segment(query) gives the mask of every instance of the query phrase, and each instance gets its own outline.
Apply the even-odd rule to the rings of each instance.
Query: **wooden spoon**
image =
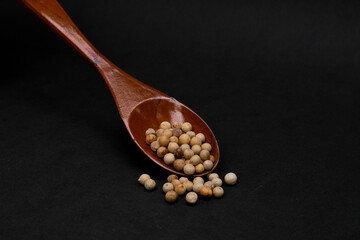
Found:
[[[56,0],[18,0],[24,7],[32,12],[37,16],[65,40],[90,62],[99,71],[106,83],[114,99],[121,117],[130,135],[139,148],[155,163],[167,170],[176,174],[185,176],[185,174],[177,171],[172,167],[166,164],[152,151],[145,141],[145,131],[150,127],[156,129],[162,121],[174,122],[174,121],[191,123],[195,132],[202,132],[206,138],[206,142],[210,143],[212,147],[211,153],[215,159],[213,169],[193,176],[201,176],[207,174],[215,169],[219,161],[219,150],[217,142],[212,132],[206,123],[195,113],[187,107],[173,98],[135,79],[116,66],[101,54],[85,37],[76,26],[61,6]]]

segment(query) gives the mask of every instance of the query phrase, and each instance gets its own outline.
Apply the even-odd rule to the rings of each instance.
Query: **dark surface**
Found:
[[[360,5],[355,1],[339,4],[297,3],[271,3],[222,1],[79,1],[63,0],[59,1],[88,39],[108,58],[131,75],[177,99],[192,108],[212,127],[220,146],[221,158],[217,172],[222,176],[229,171],[237,172],[239,181],[235,187],[225,186],[225,197],[221,199],[201,200],[194,206],[188,206],[183,196],[175,205],[165,204],[161,188],[168,174],[144,157],[131,140],[122,123],[110,94],[96,71],[65,43],[15,2],[1,3],[2,15],[8,18],[2,23],[3,43],[2,57],[10,61],[2,65],[3,72],[0,87],[0,239],[178,239],[360,239],[359,186],[355,178],[360,170],[354,166],[360,159],[359,123],[360,35]],[[157,181],[158,187],[154,192],[146,192],[137,182],[138,175],[146,171]]]

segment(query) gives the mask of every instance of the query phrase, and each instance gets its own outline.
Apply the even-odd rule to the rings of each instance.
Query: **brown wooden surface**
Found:
[[[159,91],[151,87],[146,85],[127,74],[112,63],[106,58],[89,42],[72,21],[61,6],[56,0],[18,0],[22,5],[36,15],[88,60],[97,69],[104,79],[114,99],[121,117],[132,138],[141,150],[155,163],[169,171],[178,174],[185,175],[177,171],[172,167],[167,165],[160,159],[156,155],[145,142],[145,130],[150,127],[157,129],[161,121],[170,121],[189,122],[193,125],[193,129],[196,133],[200,132],[204,133],[207,142],[211,144],[213,149],[211,153],[215,158],[214,166],[212,170],[216,169],[219,159],[219,150],[217,142],[212,132],[205,122],[196,114],[190,109],[174,99]],[[210,171],[206,171],[201,174],[193,176],[207,175]]]

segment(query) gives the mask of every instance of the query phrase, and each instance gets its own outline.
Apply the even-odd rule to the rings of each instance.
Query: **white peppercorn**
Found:
[[[157,138],[154,134],[150,134],[148,135],[147,135],[145,140],[147,144],[151,144],[153,142],[157,140]]]
[[[168,149],[166,147],[162,146],[158,148],[157,152],[157,156],[161,158],[163,158],[165,155],[166,154],[168,153]]]
[[[167,153],[164,157],[164,159],[163,159],[166,164],[169,165],[173,164],[174,160],[175,162],[175,157],[173,153]]]
[[[205,160],[209,160],[210,154],[211,153],[207,150],[202,150],[199,155],[200,155],[200,158],[205,161]],[[161,142],[160,143],[161,145]]]
[[[159,137],[163,135],[164,131],[164,129],[158,129],[156,132],[157,137]]]
[[[193,182],[194,184],[199,182],[203,184],[204,184],[204,179],[201,177],[195,177],[193,180]]]
[[[174,129],[177,128],[181,128],[182,124],[178,122],[173,122],[172,126]]]
[[[203,143],[201,146],[203,150],[208,150],[210,152],[212,149],[211,145],[208,143]]]
[[[178,138],[176,136],[172,136],[169,138],[170,142],[171,144],[171,142],[178,143]]]
[[[209,160],[205,160],[207,161],[204,161],[203,166],[204,164],[204,169],[207,170],[211,170],[213,167],[213,162]]]
[[[183,169],[184,173],[188,175],[193,175],[195,172],[195,167],[191,164],[186,164]]]
[[[187,149],[190,149],[190,145],[188,144],[183,144],[179,147],[184,151]]]
[[[200,173],[204,172],[204,167],[202,163],[200,163],[195,166],[195,171],[196,173]]]
[[[177,181],[178,177],[178,176],[174,174],[172,174],[167,177],[167,181],[171,183],[172,181],[176,179]]]
[[[182,183],[177,179],[174,179],[170,182],[172,183],[174,187]]]
[[[168,145],[170,140],[168,139],[170,138],[164,135],[162,135],[161,137],[160,135],[159,142],[161,146],[167,146]]]
[[[183,133],[181,129],[179,128],[174,128],[172,132],[173,134],[173,136],[178,137],[180,137]]]
[[[201,140],[200,139],[196,137],[192,137],[190,141],[190,144],[191,146],[196,145],[200,145],[201,144]]]
[[[174,190],[174,186],[170,183],[168,182],[164,184],[162,188],[165,193],[169,191]]]
[[[179,181],[183,184],[187,181],[189,181],[187,177],[180,177]]]
[[[171,128],[171,124],[169,122],[165,121],[164,121],[160,124],[160,128],[163,129],[167,129]]]
[[[194,157],[194,152],[190,149],[185,149],[184,154],[184,158],[187,160],[191,158],[193,155]]]
[[[213,190],[213,193],[214,197],[219,198],[223,196],[224,195],[224,191],[222,187],[218,186],[219,187],[215,187]]]
[[[230,172],[231,173],[227,173],[224,178],[226,184],[230,185],[234,185],[237,181],[237,177],[234,173]]]
[[[150,175],[148,174],[144,174],[140,175],[140,176],[138,180],[140,184],[144,184],[146,180],[150,179]]]
[[[154,141],[150,144],[150,148],[153,149],[151,150],[155,152],[160,146],[160,145],[159,141]]]
[[[156,187],[156,183],[153,179],[149,179],[145,181],[144,186],[146,190],[152,190]]]
[[[189,135],[190,139],[196,136],[195,132],[191,131],[186,132],[187,135]]]
[[[199,164],[201,161],[200,157],[198,156],[200,155],[195,155],[191,157],[190,160],[191,164],[195,166]]]
[[[212,173],[208,175],[208,178],[211,182],[214,178],[219,178],[219,175],[216,173]]]
[[[214,186],[212,182],[213,181],[208,181],[204,183],[204,186],[211,188],[210,189],[214,188]]]
[[[222,180],[219,178],[215,178],[212,180],[211,181],[215,188],[216,187],[221,187],[222,185]]]
[[[145,135],[155,134],[153,135],[157,134],[156,133],[154,129],[152,128],[148,128],[145,133]]]
[[[199,133],[195,135],[197,136],[196,137],[200,139],[202,141],[200,142],[205,142],[205,135],[203,133]]]
[[[209,159],[212,163],[213,162],[215,161],[215,157],[212,155],[210,155]]]
[[[194,192],[189,192],[188,194],[187,192],[186,198],[186,202],[191,203],[189,204],[194,204],[196,203],[198,199],[198,195]]]
[[[179,145],[175,142],[170,142],[168,145],[168,149],[170,153],[175,153],[175,152],[179,147]]]
[[[170,203],[174,202],[178,199],[178,195],[175,191],[171,190],[167,192],[165,196],[165,200]]]
[[[175,169],[175,170],[180,171],[182,171],[184,166],[185,166],[185,160],[183,159],[176,159],[173,163],[173,165]]]
[[[193,184],[193,191],[197,193],[199,193],[202,188],[204,187],[203,183],[199,182],[197,182]]]
[[[184,156],[183,151],[181,147],[179,147],[179,148],[175,150],[174,154],[177,159],[183,158]]]
[[[165,136],[167,136],[169,139],[172,135],[173,137],[173,133],[172,130],[168,129],[165,129],[162,135]]]
[[[191,123],[187,122],[186,122],[182,124],[181,129],[185,132],[191,131],[192,130],[192,126]]]
[[[188,144],[190,141],[190,136],[186,134],[181,134],[179,137],[179,143],[182,144]]]
[[[186,193],[186,189],[184,185],[183,184],[179,184],[175,186],[175,192],[179,194],[177,195],[182,195]]]
[[[212,192],[211,188],[208,187],[204,185],[203,189],[202,187],[199,193],[201,196],[206,197],[210,197],[212,196]]]
[[[187,181],[182,184],[185,186],[185,187],[187,191],[191,191],[193,188],[193,183],[191,181]]]
[[[191,148],[191,150],[195,153],[193,154],[197,154],[198,155],[201,151],[202,150],[200,145],[193,145]]]

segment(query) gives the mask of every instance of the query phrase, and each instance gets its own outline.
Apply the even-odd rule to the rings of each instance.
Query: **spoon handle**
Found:
[[[129,115],[134,106],[146,99],[156,96],[166,96],[166,95],[157,90],[150,87],[139,81],[117,67],[100,53],[86,38],[80,31],[58,2],[55,0],[16,0],[27,9],[38,17],[80,53],[89,61],[90,61],[103,77],[114,99],[120,114],[124,121]]]
[[[106,68],[108,64],[111,65],[110,61],[103,56],[86,38],[80,31],[59,3],[55,0],[18,0],[23,6],[32,12],[48,25],[48,26],[58,34],[88,60],[98,69]]]

